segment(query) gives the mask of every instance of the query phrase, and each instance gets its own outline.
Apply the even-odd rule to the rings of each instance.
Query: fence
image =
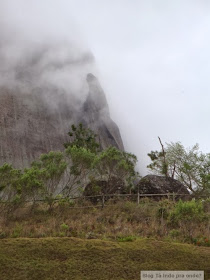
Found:
[[[97,201],[99,204],[101,201],[101,204],[97,206],[98,207],[102,207],[102,208],[106,206],[106,201],[114,200],[115,201],[120,198],[120,199],[126,201],[124,200],[135,202],[138,204],[140,204],[141,197],[142,198],[151,198],[161,200],[159,199],[165,198],[170,199],[175,202],[177,198],[182,198],[191,199],[193,198],[191,194],[178,194],[174,193],[156,194],[142,194],[139,193],[135,194],[106,194],[91,196],[73,197],[70,199],[75,200],[80,199],[84,200]],[[210,197],[206,195],[201,195],[196,197],[197,199],[208,198]],[[88,206],[91,207],[97,207],[94,205],[92,206]],[[109,206],[111,206],[110,203]]]
[[[160,200],[164,198],[166,198],[175,202],[178,198],[185,199],[190,199],[195,198],[190,194],[179,194],[175,193],[155,194],[143,194],[139,193],[135,194],[118,194],[114,193],[116,194],[106,194],[87,196],[77,196],[65,198],[63,198],[63,200],[67,199],[69,201],[79,201],[81,202],[88,201],[92,202],[92,205],[78,206],[69,206],[69,208],[93,208],[91,207],[103,208],[106,206],[111,206],[115,205],[117,201],[121,200],[122,201],[131,201],[140,204],[141,199],[144,198],[148,198],[156,200]],[[209,198],[210,196],[206,195],[200,195],[195,197],[197,198],[195,199],[200,199]],[[37,200],[33,200],[33,202],[38,202],[45,203],[48,201],[44,199],[35,199]],[[57,198],[51,199],[54,203],[61,201],[62,199]],[[6,204],[9,202],[4,201],[0,201],[0,204]],[[32,203],[32,201],[23,201],[27,203]],[[110,204],[110,201],[114,201],[113,205]],[[109,204],[107,203],[109,200]]]

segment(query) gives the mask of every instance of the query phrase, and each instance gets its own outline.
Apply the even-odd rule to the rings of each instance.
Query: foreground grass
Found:
[[[205,280],[210,279],[210,248],[206,247],[196,247],[192,245],[171,243],[149,239],[138,239],[132,242],[115,242],[99,240],[89,240],[74,238],[63,238],[30,238],[4,239],[0,240],[0,280],[38,280],[68,279],[80,280],[109,279],[122,280],[124,279],[129,280],[140,279],[140,270],[205,270]]]

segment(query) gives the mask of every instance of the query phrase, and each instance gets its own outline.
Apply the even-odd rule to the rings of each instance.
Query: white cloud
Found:
[[[16,22],[18,28],[23,30],[30,38],[38,40],[40,36],[62,38],[72,41],[79,48],[83,46],[91,49],[96,59],[100,72],[99,78],[107,96],[113,118],[120,127],[127,150],[136,154],[139,159],[141,169],[144,173],[147,162],[146,154],[152,150],[160,148],[157,137],[160,136],[163,142],[180,141],[186,146],[190,146],[198,142],[203,152],[208,152],[210,135],[209,128],[210,81],[209,83],[210,63],[209,47],[210,43],[210,30],[209,1],[183,0],[172,1],[164,0],[87,0],[38,0],[34,1],[30,0],[7,0],[7,8],[10,12],[7,17],[12,23]]]

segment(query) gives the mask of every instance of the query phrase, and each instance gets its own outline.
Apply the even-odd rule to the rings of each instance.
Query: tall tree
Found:
[[[132,188],[134,180],[138,173],[135,171],[135,167],[137,160],[136,156],[130,153],[125,152],[118,149],[114,147],[110,147],[100,153],[96,158],[94,164],[96,175],[99,180],[103,181],[103,180],[107,182],[107,193],[111,193],[116,191],[116,187],[121,184],[123,188],[127,188],[128,191]]]
[[[83,191],[89,180],[89,178],[94,172],[93,162],[94,162],[96,155],[95,153],[90,150],[83,147],[79,147],[74,145],[75,146],[69,146],[65,151],[65,155],[67,164],[67,168],[65,173],[65,177],[66,181],[65,186],[63,193],[68,196],[73,195],[78,193],[78,191]]]
[[[22,192],[22,187],[20,182],[21,174],[22,174],[21,170],[13,168],[12,165],[6,163],[0,167],[0,199],[10,202],[19,201],[21,200]]]
[[[64,173],[67,167],[67,164],[65,160],[64,155],[62,152],[52,152],[52,151],[47,154],[42,154],[40,157],[39,161],[36,161],[32,163],[32,168],[34,168],[34,170],[40,170],[37,173],[38,178],[37,179],[37,184],[39,181],[42,186],[43,184],[42,193],[42,194],[48,203],[50,207],[51,208],[54,202],[56,196],[64,187],[65,182],[64,181]]]
[[[165,149],[164,147],[165,155],[163,155],[163,151],[151,151],[148,155],[152,162],[147,167],[151,170],[157,174],[168,176],[176,179],[182,182],[191,192],[196,193],[194,192],[200,193],[207,192],[210,187],[210,179],[209,181],[210,173],[210,154],[203,154],[199,149],[199,145],[197,144],[190,148],[185,149],[183,145],[179,142],[173,143],[173,142],[166,145]]]
[[[96,139],[97,135],[91,130],[92,129],[86,128],[81,123],[77,126],[73,125],[71,126],[71,130],[68,134],[70,137],[70,141],[64,144],[65,149],[66,148],[75,146],[78,148],[80,148],[81,147],[91,151],[91,152],[95,153],[99,152],[99,148],[100,146]]]

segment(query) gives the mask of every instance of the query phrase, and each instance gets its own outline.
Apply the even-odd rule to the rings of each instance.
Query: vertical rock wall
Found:
[[[68,95],[64,92],[53,89],[37,89],[32,92],[18,92],[14,90],[4,88],[0,88],[0,165],[6,162],[11,163],[16,167],[23,167],[28,166],[31,161],[38,158],[40,154],[48,152],[52,150],[62,150],[65,142],[69,139],[67,134],[72,124],[77,124],[82,121],[88,127],[95,131],[99,138],[100,143],[103,148],[112,145],[123,150],[123,145],[119,130],[116,124],[111,120],[108,106],[105,95],[97,79],[91,74],[87,74],[87,82],[89,86],[89,92],[85,103],[75,98],[76,95]]]

